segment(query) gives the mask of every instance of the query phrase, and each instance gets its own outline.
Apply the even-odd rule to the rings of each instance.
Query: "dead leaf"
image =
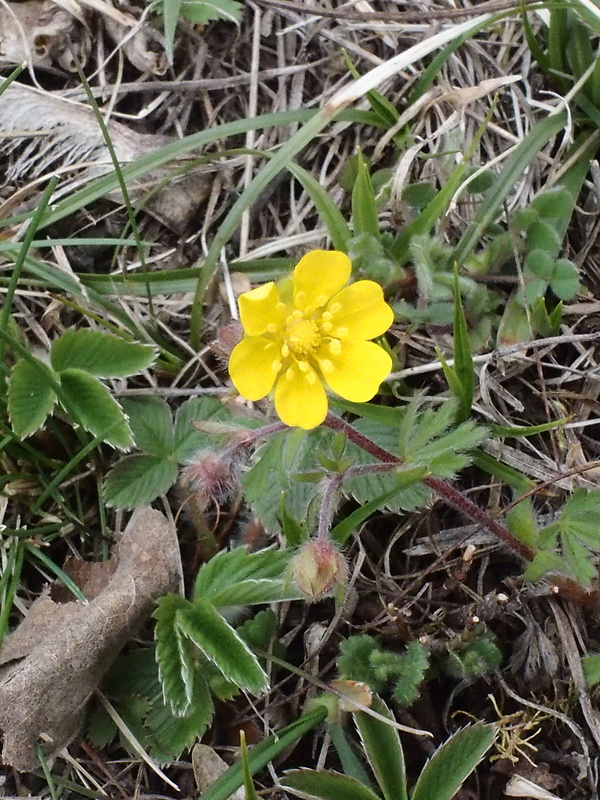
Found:
[[[116,45],[119,46],[126,58],[143,73],[149,72],[156,75],[161,76],[166,73],[168,66],[166,54],[162,46],[159,46],[157,33],[147,25],[139,26],[130,32],[126,26],[111,18],[106,16],[104,23],[107,32]]]
[[[131,636],[149,617],[158,598],[166,593],[181,590],[181,567],[176,530],[161,513],[147,506],[135,511],[118,544],[114,555],[105,568],[106,586],[86,605],[77,602],[55,603],[47,592],[35,601],[21,625],[8,637],[0,653],[0,727],[4,731],[3,762],[20,770],[30,770],[39,765],[33,742],[39,741],[49,758],[63,747],[78,733],[86,703],[120,650]],[[96,573],[94,591],[98,590]]]
[[[6,2],[0,5],[0,63],[9,64],[20,64],[24,62],[31,66],[47,68],[56,63],[69,71],[74,71],[73,52],[82,65],[86,62],[90,51],[91,41],[88,30],[71,13],[50,0],[27,0],[27,2],[10,3]]]
[[[15,154],[6,177],[7,181],[38,177],[51,171],[72,168],[75,173],[73,177],[62,181],[53,197],[52,202],[86,184],[92,179],[113,171],[112,162],[92,110],[86,105],[14,82],[0,96],[0,153]],[[142,179],[128,182],[128,190],[132,201],[139,200],[159,182],[165,183],[143,207],[151,214],[178,234],[185,231],[207,193],[210,184],[209,177],[203,173],[190,173],[174,179],[173,172],[181,165],[173,163],[147,173]],[[117,159],[122,166],[154,151],[174,140],[165,136],[138,133],[118,122],[110,120],[107,125]],[[123,201],[120,193],[116,191],[107,196],[118,202]]]

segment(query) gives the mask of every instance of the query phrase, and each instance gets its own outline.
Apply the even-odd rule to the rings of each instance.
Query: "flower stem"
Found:
[[[424,484],[441,496],[453,507],[472,520],[493,533],[514,551],[526,561],[531,561],[534,556],[533,551],[519,540],[504,526],[468,498],[460,491],[441,479],[433,476],[427,476],[421,479]],[[404,463],[400,457],[381,447],[358,431],[348,423],[341,418],[329,413],[324,423],[327,427],[345,434],[348,439],[383,463],[400,465]]]

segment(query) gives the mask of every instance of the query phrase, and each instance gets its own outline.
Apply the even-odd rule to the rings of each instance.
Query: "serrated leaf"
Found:
[[[283,582],[290,558],[290,551],[267,549],[251,553],[243,546],[230,551],[221,551],[201,567],[197,576],[194,589],[194,598],[204,598],[218,607],[221,605],[228,606],[235,604],[231,602],[238,585],[250,582],[255,583],[262,580]]]
[[[376,794],[357,780],[332,771],[319,771],[307,769],[286,771],[281,782],[284,788],[304,798],[317,798],[317,800],[381,800]]]
[[[190,702],[190,696],[182,672],[181,656],[176,634],[177,614],[191,608],[191,604],[182,597],[170,594],[159,598],[157,607],[152,616],[156,619],[155,634],[156,657],[163,694],[165,700],[177,715],[183,715],[187,712]]]
[[[353,714],[363,745],[364,751],[383,794],[385,800],[407,800],[406,777],[404,755],[398,732],[394,727],[364,712],[358,711]],[[393,714],[381,699],[375,697],[372,704],[372,709],[383,716],[393,720]]]
[[[237,632],[250,647],[266,650],[276,633],[278,622],[277,617],[272,609],[268,608],[260,611],[253,617],[236,628]]]
[[[570,518],[579,514],[587,514],[591,512],[596,512],[600,510],[600,490],[595,490],[577,489],[567,500],[562,508],[561,519]]]
[[[68,330],[52,343],[50,354],[52,368],[58,372],[68,369],[80,369],[96,377],[103,378],[123,377],[135,374],[150,366],[155,357],[155,350],[152,346],[126,341],[114,335],[88,329]]]
[[[11,370],[8,387],[8,410],[12,427],[16,435],[22,438],[29,436],[41,427],[52,410],[56,401],[56,396],[51,384],[52,374],[48,367],[37,359],[35,364],[22,360],[15,363]]]
[[[147,454],[163,458],[172,455],[174,447],[174,435],[171,414],[168,404],[161,398],[153,396],[125,398],[120,402],[123,410],[127,416],[135,444],[139,449]]]
[[[424,767],[411,794],[411,800],[450,800],[456,793],[462,784],[475,768],[492,745],[496,735],[495,726],[476,723],[457,732],[438,749]]]
[[[538,580],[548,573],[559,572],[567,572],[566,565],[563,559],[556,553],[549,550],[542,550],[536,554],[523,574],[523,579],[530,582],[534,582]]]
[[[206,681],[201,674],[195,673],[194,688],[189,709],[184,717],[175,716],[167,705],[159,698],[152,704],[144,720],[144,725],[148,730],[149,747],[150,755],[161,764],[166,764],[178,759],[184,749],[190,748],[203,734],[212,721],[214,708],[210,690]]]
[[[66,369],[60,373],[61,391],[61,404],[65,404],[65,410],[73,417],[73,421],[116,448],[125,449],[132,445],[131,432],[121,407],[111,395],[107,388],[94,377],[80,369]]]
[[[176,623],[179,630],[195,644],[207,658],[217,666],[227,680],[231,681],[241,688],[255,694],[265,691],[268,685],[267,677],[255,656],[243,640],[218,612],[212,604],[203,598],[197,598],[191,607],[183,609],[177,613]]]
[[[565,530],[561,538],[563,556],[567,564],[572,575],[585,587],[589,587],[597,576],[597,568],[591,561],[591,551],[578,541],[573,535],[568,535]]]
[[[186,462],[194,455],[196,451],[214,442],[214,438],[193,428],[192,423],[197,420],[230,421],[232,418],[230,413],[218,399],[209,397],[192,398],[181,405],[175,416],[174,435],[174,448],[178,459],[180,463]]]
[[[167,460],[154,456],[142,454],[123,457],[109,472],[105,481],[105,495],[108,504],[120,509],[131,508],[152,502],[155,498],[162,494],[166,494],[177,479],[178,473],[178,466],[173,460]]]

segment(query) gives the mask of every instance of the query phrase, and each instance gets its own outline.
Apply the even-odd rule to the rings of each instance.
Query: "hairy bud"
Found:
[[[348,568],[345,558],[332,542],[320,539],[313,539],[303,546],[291,561],[291,568],[292,574],[298,586],[305,596],[308,602],[315,602],[321,599],[330,592],[346,584],[348,577]]]
[[[212,500],[219,501],[226,499],[237,485],[237,472],[235,462],[230,452],[219,453],[208,449],[204,449],[197,452],[183,469],[180,475],[180,483],[185,490],[193,493],[198,501],[205,506]]]

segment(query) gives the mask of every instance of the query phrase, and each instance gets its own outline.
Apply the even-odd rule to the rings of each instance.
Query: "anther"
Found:
[[[330,311],[333,316],[333,314],[337,314],[342,308],[342,304],[338,302],[332,304],[329,308],[329,313]]]
[[[267,332],[272,333],[276,333],[278,329],[278,326],[274,323],[269,323],[267,326]]]
[[[333,323],[328,321],[324,321],[321,326],[323,331],[327,333],[331,331],[333,327]]]
[[[337,339],[331,339],[329,346],[329,350],[331,354],[336,356],[341,354],[342,347],[341,342]]]
[[[321,368],[324,373],[330,373],[334,371],[334,365],[329,359],[323,359],[318,361]]]
[[[349,330],[347,327],[338,327],[336,331],[335,332],[335,336],[339,338],[344,338],[348,336]]]
[[[276,361],[273,361],[271,366],[272,366],[273,371],[277,373],[282,369],[282,362],[278,360],[274,360]]]
[[[305,373],[309,372],[309,366],[308,362],[304,361],[298,361],[298,366],[301,371]]]

